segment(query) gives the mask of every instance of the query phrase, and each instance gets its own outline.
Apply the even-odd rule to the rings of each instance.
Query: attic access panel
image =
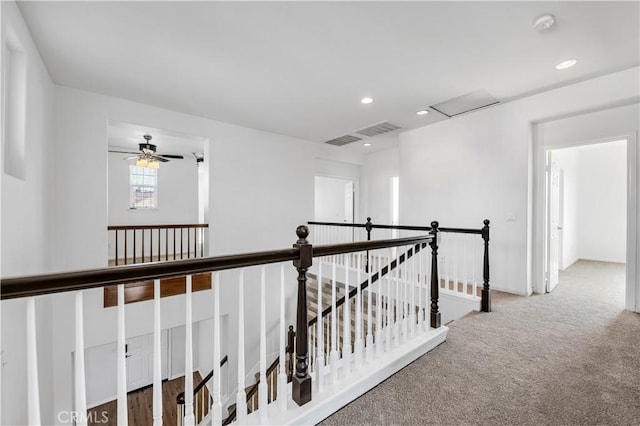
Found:
[[[431,106],[431,108],[449,117],[451,117],[493,105],[498,104],[500,101],[483,89],[481,89]]]

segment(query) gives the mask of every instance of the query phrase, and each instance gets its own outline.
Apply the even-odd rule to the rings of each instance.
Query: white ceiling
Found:
[[[414,111],[482,88],[503,102],[533,93],[639,65],[639,2],[174,2],[21,2],[20,8],[53,80],[60,84],[254,128],[321,142],[350,133],[357,129],[386,120],[408,129],[447,119],[435,111],[419,118]],[[533,20],[546,12],[555,15],[556,25],[542,34],[533,29]],[[572,57],[578,60],[577,66],[559,72],[554,65]],[[361,105],[359,99],[370,95],[375,101],[369,105]]]

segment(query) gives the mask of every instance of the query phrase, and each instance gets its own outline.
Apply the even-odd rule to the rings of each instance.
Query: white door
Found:
[[[354,181],[347,181],[344,185],[344,223],[353,223],[354,217]]]
[[[127,392],[147,386],[153,382],[153,334],[127,339],[126,348]]]
[[[85,350],[86,381],[87,391],[87,404],[89,408],[116,399],[115,391],[117,387],[117,345],[115,341],[104,345],[90,347]],[[127,392],[152,384],[153,378],[153,334],[144,336],[131,338],[126,341],[127,356],[126,360],[127,374]],[[161,330],[162,379],[168,378],[169,353],[168,348],[167,330]]]
[[[549,153],[549,163],[548,186],[547,190],[548,198],[547,228],[548,256],[547,263],[548,267],[547,276],[547,292],[551,291],[557,286],[559,279],[559,242],[560,220],[560,174],[557,166],[552,160],[550,151]]]
[[[127,393],[134,390],[153,384],[153,333],[141,336],[127,339],[126,344]],[[161,344],[162,370],[161,375],[163,379],[168,377],[168,359],[167,330],[161,331]]]

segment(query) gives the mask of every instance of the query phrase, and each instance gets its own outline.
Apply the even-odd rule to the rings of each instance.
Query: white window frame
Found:
[[[129,167],[129,210],[153,210],[158,208],[158,169],[154,169],[143,167],[139,167],[132,164]],[[152,197],[145,197],[140,201],[136,202],[134,196],[142,189],[144,193],[152,193]]]

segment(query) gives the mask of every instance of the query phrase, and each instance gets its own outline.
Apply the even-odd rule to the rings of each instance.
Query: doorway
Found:
[[[320,176],[315,176],[314,197],[314,217],[315,221],[346,223],[353,223],[356,216],[356,201],[358,197],[357,193],[358,189],[357,181],[347,178]]]
[[[638,199],[638,165],[640,161],[640,152],[637,147],[638,139],[638,116],[640,116],[640,105],[635,100],[622,105],[606,106],[545,119],[531,124],[531,153],[529,189],[531,219],[528,223],[529,235],[528,291],[541,294],[546,292],[547,254],[546,239],[547,232],[546,167],[547,151],[557,149],[611,142],[625,139],[627,143],[627,162],[625,170],[627,181],[626,207],[627,211],[626,236],[625,293],[625,309],[636,312],[640,312],[640,283],[637,266],[640,262],[638,223]],[[602,224],[598,229],[592,230],[595,235],[606,236],[607,224]]]
[[[547,150],[545,157],[546,218],[545,223],[545,292],[553,291],[559,282],[559,271],[564,271],[578,261],[593,261],[611,264],[626,264],[627,246],[627,139],[614,141]]]

